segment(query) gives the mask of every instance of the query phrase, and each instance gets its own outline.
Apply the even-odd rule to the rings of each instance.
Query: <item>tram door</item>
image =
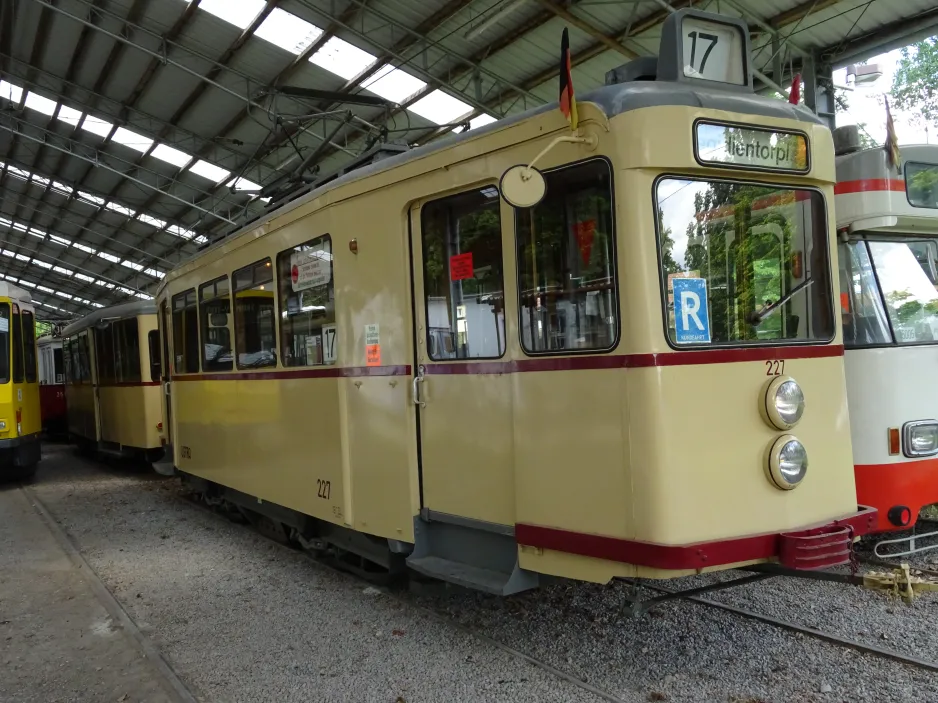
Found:
[[[172,421],[171,382],[170,371],[171,361],[169,349],[169,332],[172,323],[169,308],[167,301],[163,299],[158,317],[159,334],[162,341],[161,348],[162,357],[160,366],[161,384],[163,391],[163,434],[167,447],[167,459],[172,459]]]
[[[423,509],[439,520],[451,516],[505,525],[514,525],[514,479],[512,469],[512,377],[507,373],[506,328],[514,329],[514,284],[506,292],[507,272],[515,270],[509,239],[503,240],[503,222],[511,222],[511,213],[493,185],[469,190],[439,199],[423,201],[411,211],[413,286],[416,342],[412,401],[417,405]],[[508,315],[505,300],[510,301]]]

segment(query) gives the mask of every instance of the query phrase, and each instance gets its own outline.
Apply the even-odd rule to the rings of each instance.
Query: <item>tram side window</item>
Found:
[[[78,338],[76,346],[77,352],[76,356],[77,360],[77,378],[78,382],[84,384],[91,383],[92,379],[90,360],[90,350],[89,337],[87,332],[81,332]]]
[[[25,373],[23,349],[23,335],[21,323],[21,317],[18,306],[14,304],[12,317],[13,331],[12,339],[13,349],[13,383],[21,383],[24,381]]]
[[[909,162],[905,168],[905,177],[907,194],[910,204],[916,207],[933,208],[938,208],[938,165]]]
[[[274,293],[272,263],[269,258],[233,272],[233,281],[235,305],[235,342],[238,368],[259,368],[276,366],[276,323],[274,311]]]
[[[5,302],[0,304],[0,384],[4,384],[10,382],[10,304]]]
[[[504,354],[506,346],[505,333],[502,237],[498,191],[494,186],[483,188],[433,201],[422,208],[421,219],[428,351],[431,359],[498,358]]]
[[[602,159],[546,173],[547,191],[544,201],[535,207],[517,211],[517,248],[519,279],[521,342],[526,353],[542,353],[591,350],[598,351],[611,349],[616,343],[618,327],[618,305],[616,287],[616,260],[610,167]]]
[[[35,335],[35,323],[33,313],[28,311],[23,311],[22,317],[24,345],[25,381],[33,383],[37,381],[37,359]]]
[[[174,369],[175,373],[197,373],[199,369],[199,356],[200,358],[198,327],[198,319],[196,307],[196,293],[194,288],[173,297],[172,301],[173,305],[172,317],[173,327],[173,337]]]
[[[901,241],[892,239],[888,241],[876,241],[870,239],[867,243],[897,345],[938,342],[938,293],[935,286],[938,249],[934,240]]]
[[[122,383],[138,383],[142,380],[141,375],[138,319],[134,317],[114,322],[114,335],[117,382]]]
[[[281,353],[283,365],[287,367],[336,364],[337,354],[335,306],[331,236],[324,235],[282,252],[277,255],[278,284],[281,315]]]
[[[96,359],[98,375],[98,384],[103,385],[113,385],[118,379],[114,347],[114,324],[108,324],[105,328],[94,330]]]
[[[845,347],[849,348],[891,343],[891,337],[887,318],[874,273],[866,241],[854,241],[839,245],[840,289],[840,304],[843,323],[843,334]]]
[[[73,339],[65,339],[62,346],[65,375],[65,383],[75,383],[74,370],[74,360]]]
[[[230,371],[233,367],[233,354],[231,342],[229,282],[226,275],[199,287],[202,352],[202,366],[205,371]]]
[[[64,383],[64,344],[62,348],[53,348],[52,353],[53,363],[54,383],[59,384]]]
[[[150,371],[150,381],[159,381],[161,377],[160,342],[160,338],[158,330],[152,330],[148,332],[148,348]]]

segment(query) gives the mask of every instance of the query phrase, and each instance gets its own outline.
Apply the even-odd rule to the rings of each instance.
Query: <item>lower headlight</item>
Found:
[[[903,450],[905,455],[909,457],[916,457],[927,456],[938,453],[938,423],[934,420],[924,420],[922,421],[908,422],[903,427]]]
[[[0,431],[4,431],[7,429],[7,425],[5,420],[0,420]]]
[[[802,443],[792,435],[783,435],[776,440],[769,451],[768,464],[767,468],[771,480],[779,489],[790,490],[796,487],[805,477],[808,466],[808,459],[806,451]]]

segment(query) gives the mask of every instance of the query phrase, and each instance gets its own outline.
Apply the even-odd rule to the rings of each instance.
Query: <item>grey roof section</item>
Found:
[[[157,310],[154,301],[134,301],[110,307],[99,309],[64,328],[61,336],[68,337],[94,326],[103,321],[113,322],[148,314],[156,314]]]
[[[386,128],[389,141],[422,146],[460,129],[456,124],[483,113],[504,119],[556,101],[559,41],[563,27],[569,27],[574,83],[581,97],[602,86],[606,72],[636,57],[657,55],[662,23],[672,10],[689,6],[689,0],[609,2],[582,0],[529,0],[523,3],[489,0],[230,0],[211,3],[195,0],[14,0],[0,6],[0,78],[24,90],[17,101],[0,99],[0,275],[29,289],[48,317],[71,319],[89,313],[92,303],[111,305],[155,291],[161,274],[198,251],[197,243],[177,234],[190,229],[211,239],[245,218],[263,216],[265,204],[189,168],[198,159],[264,186],[272,182],[287,168],[310,156],[326,174],[361,152]],[[693,7],[743,18],[749,28],[753,68],[784,87],[810,56],[838,65],[938,31],[938,7],[933,0],[872,1],[859,0],[694,0]],[[348,102],[357,95],[373,96],[387,67],[407,72],[414,87],[400,90],[386,107]],[[339,76],[318,59],[341,41],[370,56],[371,63]],[[468,115],[451,114],[444,125],[427,117],[427,100],[442,96],[464,102]],[[270,40],[270,23],[280,17],[302,31],[283,47]],[[314,100],[270,92],[289,87],[340,92],[346,98]],[[193,157],[181,166],[153,156],[157,144]],[[100,120],[93,131],[78,125],[68,109]],[[25,99],[29,92],[51,101],[38,109]],[[124,129],[154,143],[128,145]],[[212,13],[228,7],[230,22]],[[322,33],[302,34],[312,24]]]

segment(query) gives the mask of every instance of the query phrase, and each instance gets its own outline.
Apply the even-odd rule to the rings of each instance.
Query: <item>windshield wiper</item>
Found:
[[[774,303],[770,303],[758,310],[753,311],[748,321],[753,325],[758,325],[770,314],[795,296],[799,292],[814,283],[814,278],[808,278],[789,292],[788,294]]]

